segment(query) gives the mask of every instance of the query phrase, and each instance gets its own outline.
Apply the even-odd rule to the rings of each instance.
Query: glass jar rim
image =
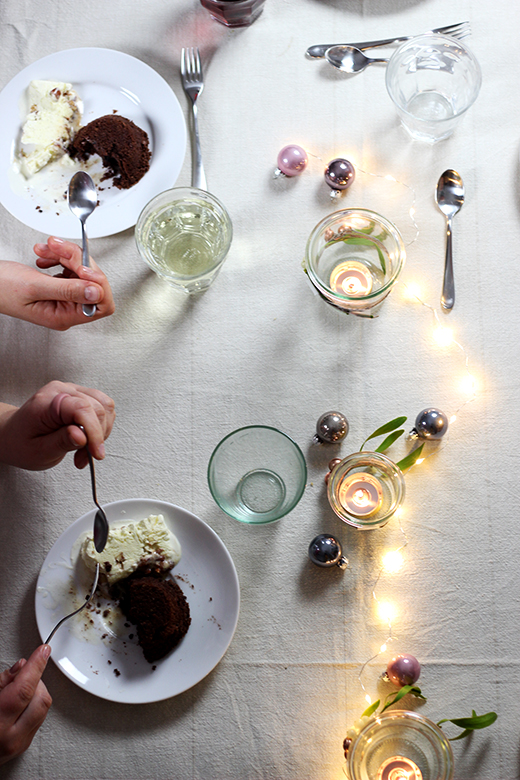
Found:
[[[403,239],[397,227],[389,220],[377,212],[366,208],[355,208],[341,209],[329,214],[316,224],[308,238],[305,251],[305,266],[311,283],[328,298],[332,298],[339,301],[355,303],[377,299],[384,295],[396,282],[406,260],[406,251]],[[399,263],[389,280],[379,288],[364,295],[350,296],[332,289],[324,284],[314,269],[311,250],[313,243],[328,223],[357,214],[364,217],[368,215],[384,227],[395,241],[399,254]]]

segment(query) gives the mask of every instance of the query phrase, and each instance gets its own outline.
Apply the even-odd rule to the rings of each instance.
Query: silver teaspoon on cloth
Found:
[[[94,520],[93,538],[95,547],[97,552],[101,553],[104,549],[106,545],[109,531],[109,524],[105,513],[98,501],[97,497],[94,462],[92,456],[87,447],[87,453],[89,464],[91,480],[92,491],[94,502],[98,508]]]
[[[368,57],[359,49],[353,46],[347,45],[335,45],[326,50],[325,57],[332,66],[346,73],[353,74],[361,72],[368,66],[375,63],[387,63],[389,58],[372,58]]]
[[[447,169],[439,178],[436,191],[436,201],[439,208],[446,218],[446,252],[443,285],[441,299],[441,306],[445,309],[452,309],[455,301],[455,295],[452,252],[452,219],[460,210],[464,202],[465,191],[461,176],[454,169]]]
[[[85,223],[87,219],[96,207],[98,198],[97,192],[93,181],[89,174],[80,170],[70,180],[68,191],[68,204],[72,213],[80,219],[82,231],[82,264],[86,267],[90,267],[90,261],[87,236],[86,232]],[[92,317],[96,311],[96,304],[83,304],[82,307],[83,314],[88,317]]]

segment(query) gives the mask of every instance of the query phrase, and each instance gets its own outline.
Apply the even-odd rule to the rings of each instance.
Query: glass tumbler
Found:
[[[332,213],[319,222],[313,230],[307,242],[305,259],[303,264],[311,282],[323,298],[335,306],[348,312],[362,316],[374,316],[395,283],[404,265],[406,254],[403,240],[397,228],[388,220],[375,212],[364,209],[345,209]]]
[[[180,291],[187,293],[201,292],[208,288],[219,273],[230,248],[233,233],[231,220],[225,208],[217,198],[206,191],[191,187],[178,187],[160,193],[145,206],[138,219],[135,231],[136,242],[141,257],[158,275]]]
[[[384,526],[403,503],[405,496],[405,482],[403,473],[397,465],[382,453],[366,451],[352,454],[340,461],[330,472],[327,483],[327,496],[334,513],[346,523],[360,529],[372,529]]]
[[[391,710],[370,720],[353,741],[348,750],[346,772],[350,780],[452,780],[454,760],[450,743],[440,728],[434,723],[416,712],[401,710]]]
[[[395,105],[402,124],[412,137],[432,144],[451,135],[468,109],[472,106],[478,95],[482,78],[479,63],[465,44],[453,38],[436,34],[425,34],[414,38],[401,45],[393,54],[386,69],[386,85],[388,93]]]
[[[217,446],[211,456],[208,467],[208,484],[213,497],[222,510],[235,519],[245,523],[256,524],[269,523],[279,519],[291,511],[298,503],[304,491],[307,477],[307,470],[304,457],[298,445],[289,437],[277,429],[267,426],[247,426],[230,433]]]
[[[248,26],[254,22],[262,12],[265,0],[200,0],[202,6],[209,11],[213,19],[231,28]]]

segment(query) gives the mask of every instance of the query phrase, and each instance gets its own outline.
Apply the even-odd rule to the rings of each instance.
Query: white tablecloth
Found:
[[[87,3],[4,0],[0,7],[0,87],[30,63],[52,52],[83,45],[124,51],[148,63],[170,83],[187,115],[188,106],[179,81],[180,47],[199,44],[204,56],[206,86],[199,106],[203,153],[209,187],[227,206],[234,224],[234,242],[220,277],[201,299],[183,298],[150,273],[137,254],[132,230],[91,242],[91,251],[110,279],[118,309],[111,318],[61,333],[1,317],[0,398],[18,405],[50,379],[69,380],[104,390],[116,400],[118,418],[97,477],[102,502],[142,496],[169,501],[195,513],[216,531],[234,558],[241,584],[241,613],[235,637],[224,659],[206,679],[184,694],[156,704],[122,706],[92,696],[67,680],[51,662],[44,678],[55,703],[27,754],[1,769],[2,777],[27,780],[98,779],[339,780],[343,775],[342,737],[367,704],[358,673],[388,638],[388,627],[376,614],[377,599],[394,603],[393,643],[366,667],[361,680],[372,699],[381,694],[379,676],[394,653],[413,653],[423,666],[420,684],[429,701],[419,710],[433,720],[496,710],[497,724],[453,745],[458,780],[518,778],[520,689],[518,680],[519,612],[518,460],[519,218],[518,178],[520,10],[514,2],[474,0],[267,0],[263,15],[249,28],[230,32],[213,21],[195,0],[91,0]],[[472,23],[470,43],[484,70],[481,95],[453,137],[433,147],[411,141],[400,126],[377,66],[351,79],[303,56],[309,44],[413,33],[465,19]],[[376,320],[347,317],[314,296],[300,265],[312,226],[334,208],[322,175],[329,159],[348,157],[359,170],[356,182],[338,205],[374,208],[397,222],[409,247],[403,282],[416,285],[459,344],[439,348],[433,339],[436,314],[396,286]],[[71,458],[45,474],[0,467],[1,621],[0,664],[3,669],[39,644],[34,607],[35,580],[48,550],[68,525],[92,507],[88,474],[75,470]],[[407,414],[410,429],[418,412],[431,405],[458,416],[440,450],[409,472],[402,525],[407,541],[401,573],[379,575],[381,555],[406,540],[394,518],[383,530],[363,533],[342,524],[327,504],[323,480],[330,457],[356,451],[369,432],[393,417]],[[216,443],[234,428],[255,423],[277,426],[296,440],[306,455],[310,479],[298,508],[274,526],[248,527],[230,519],[215,506],[206,483],[207,462]],[[444,253],[444,220],[432,199],[437,178],[449,166],[463,175],[467,202],[453,224],[457,302],[451,315],[440,312],[439,302]],[[32,244],[45,238],[1,209],[0,257],[33,264]],[[318,569],[307,558],[308,543],[320,531],[336,535],[351,563],[347,571]],[[318,416],[332,408],[345,413],[351,430],[341,447],[316,447],[311,442]],[[309,153],[308,170],[296,180],[275,181],[272,177],[278,151],[289,142],[301,144]],[[475,401],[460,386],[470,372],[476,379]],[[191,165],[189,150],[178,183],[190,183]],[[408,214],[414,197],[418,237]],[[405,441],[392,449],[397,458],[407,450]]]

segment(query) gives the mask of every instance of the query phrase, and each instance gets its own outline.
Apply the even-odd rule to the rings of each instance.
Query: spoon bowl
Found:
[[[361,72],[368,66],[375,63],[387,63],[389,58],[371,58],[366,56],[363,51],[353,46],[347,45],[336,45],[327,49],[325,53],[325,57],[332,66],[346,73],[353,74]]]
[[[82,230],[82,264],[86,267],[90,267],[90,261],[85,223],[87,219],[97,206],[98,197],[96,188],[90,175],[83,171],[78,171],[71,179],[69,183],[68,194],[68,204],[72,213],[80,219]],[[96,313],[96,304],[83,304],[82,309],[85,316],[91,317]]]
[[[452,250],[452,219],[460,210],[464,202],[465,193],[462,179],[459,173],[452,169],[448,169],[440,176],[436,190],[436,202],[439,209],[446,217],[446,250],[443,285],[441,300],[441,305],[443,309],[449,310],[453,308],[455,300],[455,295]]]

